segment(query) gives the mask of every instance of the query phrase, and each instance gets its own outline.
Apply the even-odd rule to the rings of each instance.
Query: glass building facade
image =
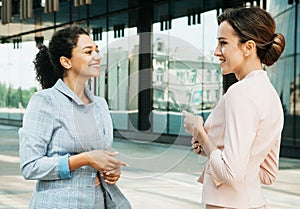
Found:
[[[300,89],[299,80],[300,76],[299,65],[299,54],[298,56],[300,38],[299,27],[299,13],[298,15],[299,6],[298,1],[289,1],[271,0],[268,9],[277,22],[277,31],[285,35],[286,41],[286,47],[279,61],[269,69],[269,75],[274,86],[280,96],[285,114],[285,121],[283,133],[281,155],[286,156],[294,156],[298,158],[300,157],[300,115]]]
[[[54,31],[75,22],[85,27],[99,47],[103,57],[101,64],[102,73],[99,78],[89,80],[89,85],[96,95],[102,96],[107,100],[112,117],[116,136],[151,141],[159,141],[169,143],[189,143],[183,124],[182,110],[187,110],[206,118],[228,86],[236,80],[222,76],[219,68],[218,61],[213,55],[216,44],[217,24],[216,17],[225,8],[229,7],[253,5],[264,7],[274,16],[277,23],[277,31],[285,35],[287,42],[286,48],[278,63],[268,69],[268,73],[281,99],[285,114],[285,123],[282,140],[282,155],[300,158],[300,130],[296,127],[300,126],[300,96],[298,57],[298,3],[290,1],[273,0],[265,1],[234,1],[152,0],[139,1],[135,0],[106,0],[90,1],[56,0],[10,1],[2,0],[1,4],[0,49],[0,123],[20,124],[25,110],[31,95],[41,89],[35,78],[33,62],[37,49],[37,45],[42,43],[46,45]],[[11,17],[5,14],[11,10]]]

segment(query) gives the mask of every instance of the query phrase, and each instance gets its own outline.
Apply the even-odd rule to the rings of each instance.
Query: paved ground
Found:
[[[133,205],[133,209],[200,209],[204,206],[200,204],[202,187],[196,180],[205,160],[193,154],[189,148],[185,146],[140,142],[115,139],[114,148],[120,153],[119,157],[128,162],[129,166],[123,169],[123,175],[118,184]],[[0,209],[24,209],[28,207],[28,202],[35,183],[34,181],[25,181],[21,176],[19,170],[18,145],[18,137],[17,132],[18,128],[10,126],[0,126]],[[300,160],[281,158],[279,175],[277,180],[273,185],[263,187],[265,196],[269,204],[269,209],[300,209]]]

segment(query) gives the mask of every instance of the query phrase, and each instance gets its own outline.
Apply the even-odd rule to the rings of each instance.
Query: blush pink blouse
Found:
[[[221,99],[206,121],[204,125],[210,139],[218,148],[211,153],[207,160],[206,165],[199,180],[203,185],[202,203],[218,206],[241,209],[262,207],[267,204],[262,193],[261,184],[270,184],[275,180],[278,170],[278,166],[280,142],[284,119],[282,106],[278,95],[271,83],[265,71],[261,70],[255,70],[250,73],[243,79],[231,86]]]

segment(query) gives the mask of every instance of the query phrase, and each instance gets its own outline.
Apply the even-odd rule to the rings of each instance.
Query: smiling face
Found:
[[[218,44],[215,50],[214,55],[218,57],[219,58],[221,70],[224,75],[231,73],[233,73],[238,77],[237,75],[243,70],[243,66],[245,61],[243,50],[243,44],[240,43],[239,40],[238,36],[234,33],[234,29],[232,27],[227,21],[223,21],[219,26],[218,33]]]
[[[100,65],[101,57],[99,54],[98,47],[94,42],[89,36],[84,34],[85,35],[79,35],[77,43],[75,48],[73,48],[72,52],[72,56],[70,59],[70,68],[67,72],[67,74],[71,74],[75,77],[80,79],[87,80],[92,77],[98,77],[100,74]]]

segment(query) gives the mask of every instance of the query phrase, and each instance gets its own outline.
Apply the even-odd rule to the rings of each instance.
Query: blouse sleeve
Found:
[[[226,95],[225,100],[225,119],[224,142],[224,150],[216,149],[210,155],[210,170],[215,184],[218,186],[224,183],[231,184],[243,178],[246,170],[246,167],[250,157],[250,151],[256,132],[259,120],[259,108],[254,98],[239,92],[235,92],[235,94]]]
[[[51,157],[47,156],[47,148],[51,140],[54,127],[54,114],[52,102],[50,97],[38,92],[33,95],[27,107],[23,120],[23,125],[19,132],[20,148],[19,146],[20,162],[21,172],[25,179],[46,180],[51,180],[71,177],[71,173],[68,166],[68,159],[69,153],[61,156],[55,156]]]
[[[280,146],[280,142],[278,141],[276,141],[272,148],[260,166],[260,170],[259,174],[260,180],[262,184],[270,185],[271,184],[275,181],[278,171],[279,152]]]

